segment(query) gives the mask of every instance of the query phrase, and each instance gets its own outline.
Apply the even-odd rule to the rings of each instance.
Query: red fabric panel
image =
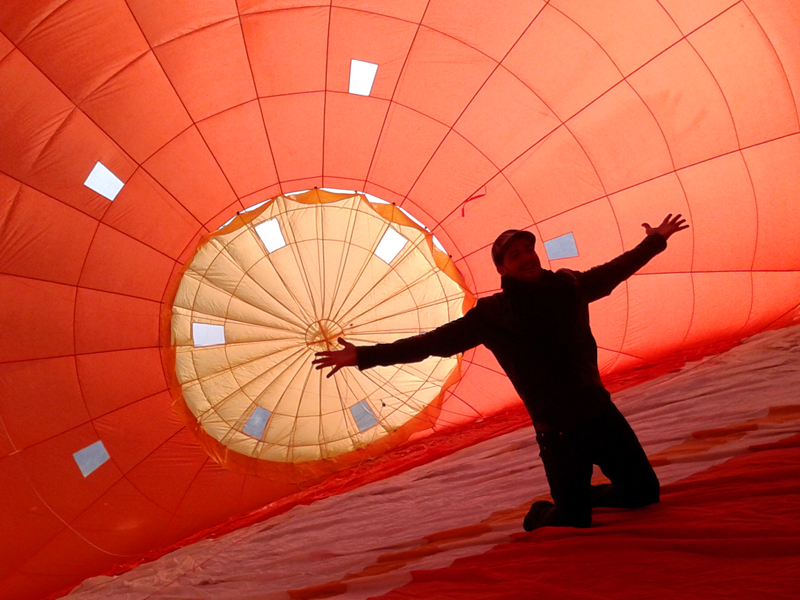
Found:
[[[98,161],[106,167],[120,180],[127,182],[136,169],[135,163],[94,123],[81,110],[75,110],[64,122],[37,159],[30,176],[26,181],[32,186],[97,219],[101,219],[111,205],[111,201],[83,184]]]
[[[800,574],[797,551],[800,546],[800,520],[795,507],[800,488],[794,468],[800,459],[800,435],[776,448],[737,457],[677,483],[662,487],[662,504],[633,512],[604,509],[597,510],[596,526],[586,530],[547,528],[527,534],[515,534],[512,542],[495,546],[485,554],[457,559],[452,566],[438,570],[412,572],[413,582],[379,597],[384,600],[422,598],[570,598],[602,597],[659,598],[789,598],[795,595]]]
[[[85,424],[53,437],[27,449],[21,453],[27,475],[44,503],[61,519],[69,523],[96,501],[121,478],[122,474],[114,462],[113,456],[85,478],[72,455],[98,441],[97,432],[91,424]],[[44,572],[59,573],[58,568],[42,571]]]
[[[374,154],[374,150],[386,117],[389,103],[382,100],[341,93],[328,93],[326,97],[325,110],[324,165],[324,177],[348,175],[350,179],[366,180]],[[362,183],[356,189],[364,188]]]
[[[138,59],[114,76],[81,104],[82,110],[140,164],[191,124],[190,118],[154,55],[150,52]]]
[[[407,0],[401,3],[393,2],[388,3],[382,0],[332,0],[332,5],[346,7],[354,9],[377,13],[409,21],[413,23],[418,23],[422,17],[426,9],[430,4],[430,0]],[[255,0],[263,2],[265,0]]]
[[[201,228],[200,222],[190,213],[146,171],[139,169],[133,174],[109,208],[103,219],[104,223],[173,258],[179,258],[186,246],[197,234]]]
[[[418,28],[415,24],[403,22],[374,14],[333,8],[331,12],[327,68],[327,90],[348,93],[352,59],[378,64],[378,68],[370,94],[372,98],[392,99],[400,73],[413,40]],[[374,142],[367,147],[374,149]]]
[[[237,200],[232,188],[204,140],[196,128],[192,127],[179,135],[148,160],[143,166],[180,204],[202,223],[209,221],[221,210]]]
[[[166,390],[167,386],[161,364],[159,348],[148,348],[95,353],[77,356],[78,375],[87,407],[93,418],[130,404],[138,400]]]
[[[279,177],[283,182],[318,176],[322,173],[324,106],[325,94],[320,92],[260,99],[260,103]],[[284,187],[285,192],[308,189],[296,186]]]
[[[0,362],[19,361],[48,357],[72,355],[74,351],[73,312],[76,291],[74,287],[7,275],[0,275],[0,303],[3,307],[3,317],[0,321],[0,337],[4,341],[0,346]]]
[[[417,203],[426,206],[426,211],[432,215],[437,223],[449,215],[451,211],[460,208],[461,203],[479,190],[484,183],[493,177],[497,169],[483,154],[458,134],[451,132],[442,143],[409,193],[409,197]],[[428,198],[437,198],[437,202],[433,203],[428,202]]]
[[[184,426],[172,408],[170,395],[166,392],[161,392],[137,401],[96,419],[94,425],[109,453],[123,472],[127,473],[144,461]]]
[[[329,8],[313,8],[271,12],[241,17],[242,28],[259,97],[325,90],[325,70]],[[298,37],[298,31],[302,31],[302,36]]]
[[[452,37],[487,55],[497,61],[501,60],[532,21],[546,4],[541,0],[522,2],[510,2],[498,3],[493,0],[435,0],[429,3],[423,21],[424,26],[429,27]]]
[[[145,300],[129,296],[79,288],[77,294],[75,317],[75,326],[76,352],[81,353],[93,353],[132,348],[159,347],[160,304],[150,300]]]
[[[4,142],[0,147],[0,170],[21,181],[25,181],[36,160],[58,128],[74,109],[74,105],[26,58],[18,51],[14,51],[0,62],[0,103],[4,108],[0,113],[0,138]]]
[[[80,281],[81,286],[160,301],[174,262],[171,259],[135,240],[106,226],[101,224],[91,246]]]
[[[74,356],[0,364],[0,388],[4,391],[0,396],[0,413],[6,430],[16,448],[21,449],[31,446],[87,422],[90,417],[85,405],[77,375]]]
[[[64,523],[53,514],[39,496],[27,477],[21,455],[17,454],[0,459],[0,484],[4,492],[0,495],[0,530],[4,535],[4,542],[0,547],[0,580],[3,580],[22,564],[65,527]],[[2,586],[6,592],[5,580]]]
[[[126,3],[121,0],[108,1],[99,5],[93,0],[71,0],[60,7],[19,43],[19,49],[35,63],[76,105],[114,75],[149,50],[147,43],[142,34]]]
[[[180,2],[161,4],[155,4],[147,0],[126,0],[138,23],[151,45],[155,47],[185,34],[236,16],[236,0],[193,0],[189,2]]]
[[[155,49],[155,54],[184,103],[193,119],[197,121],[242,103],[255,99],[255,89],[239,20],[231,19],[219,24],[186,35]]]
[[[117,555],[131,555],[146,552],[152,548],[152,539],[158,539],[170,520],[172,515],[159,507],[145,497],[127,480],[121,479],[103,496],[102,501],[94,503],[87,510],[71,523],[71,527],[86,540],[107,552]],[[124,515],[123,519],[116,518],[119,511]]]
[[[454,128],[469,141],[482,150],[491,161],[501,169],[520,156],[549,133],[560,125],[560,121],[535,93],[505,68],[499,68],[489,78],[466,109]],[[497,118],[499,113],[508,117],[501,120]]]
[[[486,79],[496,67],[496,63],[479,52],[449,37],[426,28],[421,28],[414,42],[403,70],[395,96],[395,101],[450,126],[456,121],[468,102],[478,91]],[[437,69],[432,70],[428,67],[433,62],[437,63]]]
[[[0,247],[0,270],[6,273],[72,285],[78,282],[89,247],[98,225],[96,220],[27,186],[23,186],[16,198],[6,220]]]
[[[276,183],[278,179],[266,130],[259,102],[253,101],[218,114],[198,124],[198,129],[236,193],[240,197],[256,192]],[[273,197],[274,193],[263,198],[267,199]],[[244,203],[245,207],[256,202]]]

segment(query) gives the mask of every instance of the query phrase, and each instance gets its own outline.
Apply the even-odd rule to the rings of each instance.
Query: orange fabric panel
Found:
[[[599,3],[588,3],[577,0],[558,0],[549,4],[569,17],[590,35],[603,49],[618,68],[626,76],[679,40],[683,35],[659,3],[652,1],[631,2],[624,0],[616,0]]]
[[[32,360],[0,364],[0,385],[4,391],[0,398],[0,411],[5,429],[17,449],[23,449],[58,435],[62,432],[86,423],[91,418],[84,402],[77,374],[75,357],[66,357]]]
[[[392,99],[398,79],[418,27],[412,24],[374,14],[334,8],[331,12],[331,17],[328,48],[327,75],[327,87],[328,91],[348,92],[350,75],[351,59],[377,64],[378,68],[370,95],[375,98]]]
[[[382,134],[375,151],[375,157],[370,173],[370,181],[403,196],[407,193],[447,133],[446,127],[419,113],[393,103],[389,110]],[[397,156],[403,156],[403,162],[397,160]]]
[[[412,22],[413,23],[419,23],[429,4],[429,0],[406,0],[403,2],[386,2],[382,0],[332,0],[332,5],[350,8],[367,12],[373,12]]]
[[[711,343],[720,339],[732,339],[741,335],[750,315],[752,300],[752,274],[747,272],[732,272],[728,273],[693,273],[694,297],[694,308],[691,325],[684,344],[690,347]]]
[[[130,482],[123,478],[104,494],[102,502],[96,502],[71,523],[71,527],[87,541],[108,553],[130,556],[147,552],[152,549],[152,540],[157,539],[168,525],[172,515],[156,505],[135,488]],[[116,515],[120,512],[125,515],[122,523],[118,523]]]
[[[544,219],[567,210],[572,207],[603,197],[605,193],[596,171],[586,154],[570,131],[564,126],[555,131],[514,162],[503,171],[530,211],[535,221]]]
[[[182,520],[193,523],[196,531],[204,529],[222,521],[232,514],[240,514],[242,507],[240,503],[241,491],[247,476],[224,470],[212,460],[208,460],[198,472],[175,511],[175,520],[178,524]]]
[[[712,72],[688,42],[684,40],[657,56],[629,77],[628,81],[652,112],[667,142],[671,157],[678,169],[735,150],[738,146],[735,129],[729,108]],[[680,108],[676,103],[679,97]]]
[[[123,0],[108,1],[99,5],[93,0],[71,0],[55,11],[19,43],[18,47],[54,84],[77,104],[129,64],[148,51],[149,47],[127,5]]]
[[[124,294],[152,300],[160,300],[174,264],[173,260],[137,241],[102,224],[98,229],[90,249],[79,284],[83,287]]]
[[[27,181],[30,185],[97,219],[101,219],[111,205],[111,201],[83,184],[99,161],[112,172],[120,180],[127,182],[135,171],[137,166],[121,149],[80,110],[74,110],[62,124],[38,158]]]
[[[497,170],[485,156],[458,134],[451,132],[444,140],[409,193],[409,197],[420,205],[427,205],[427,210],[437,222],[445,218],[453,210],[459,207],[461,203],[478,191],[483,184],[494,176]],[[430,198],[436,198],[435,202],[429,202]]]
[[[76,356],[78,376],[86,405],[90,415],[94,418],[166,390],[167,386],[161,366],[160,354],[158,348],[142,348],[80,355]]]
[[[0,350],[0,362],[21,361],[48,357],[72,355],[74,350],[73,318],[75,295],[75,287],[8,275],[0,275],[0,306],[3,306],[3,318],[0,322],[0,336],[3,340]]]
[[[0,62],[0,104],[4,107],[0,114],[0,137],[4,142],[0,148],[0,171],[21,181],[25,181],[38,157],[59,127],[74,109],[74,105],[26,58],[18,51],[14,51]]]
[[[150,175],[144,169],[139,169],[133,174],[114,201],[110,205],[103,219],[103,223],[173,258],[179,258],[187,244],[195,237],[202,227],[199,221]]]
[[[670,238],[668,250],[658,255],[642,268],[637,273],[686,272],[692,270],[694,254],[694,237],[703,235],[710,237],[709,233],[717,232],[715,228],[700,229],[694,225],[692,207],[687,201],[685,193],[677,176],[672,173],[640,184],[609,197],[609,201],[621,235],[623,245],[619,252],[632,249],[644,239],[645,229],[641,226],[645,222],[656,228],[667,214],[682,214],[690,226],[688,231]],[[608,254],[603,257],[596,255],[601,263],[611,259],[616,255]]]
[[[202,223],[207,222],[221,210],[236,201],[235,193],[201,135],[195,127],[191,127],[172,140],[145,163],[142,167],[162,185],[179,203]]]
[[[260,103],[267,129],[279,178],[284,181],[296,180],[321,175],[322,171],[324,110],[325,94],[321,92],[261,99]],[[304,189],[295,186],[294,190]]]
[[[800,219],[798,215],[797,201],[800,196],[800,180],[797,176],[800,159],[800,137],[794,136],[754,147],[743,151],[758,205],[758,240],[752,268],[760,270],[795,269],[800,262]]]
[[[241,197],[261,190],[276,183],[278,179],[266,130],[259,103],[253,101],[220,113],[199,123],[198,128],[201,134],[237,195]],[[276,194],[264,196],[265,200]]]
[[[621,80],[621,74],[599,45],[572,21],[554,8],[547,6],[527,30],[504,60],[502,64],[536,92],[554,113],[562,120],[568,119]],[[565,78],[564,73],[573,74]]]
[[[175,512],[201,468],[206,462],[211,460],[199,446],[191,432],[183,426],[177,433],[149,453],[147,457],[126,474],[126,478],[147,497],[159,506],[171,513]],[[129,457],[125,457],[122,464],[129,464]]]
[[[6,221],[0,245],[0,272],[73,285],[77,283],[93,237],[97,228],[97,221],[27,186],[23,186],[16,198]]]
[[[560,125],[560,121],[535,93],[502,66],[491,75],[453,128],[483,152],[497,167],[502,168],[516,159]],[[504,115],[504,119],[498,119],[498,115]]]
[[[160,303],[129,296],[82,288],[78,288],[75,315],[75,341],[77,353],[92,353],[133,348],[158,347],[159,341]]]
[[[797,110],[793,96],[780,60],[770,42],[746,5],[739,4],[690,35],[688,39],[714,74],[729,107],[737,130],[739,143],[743,146],[749,146],[798,131]],[[769,106],[768,118],[764,111],[764,106]]]
[[[423,25],[450,36],[489,56],[499,62],[546,4],[543,0],[520,2],[506,2],[498,3],[491,0],[433,0],[427,7],[423,21]]]
[[[325,73],[327,38],[330,10],[326,8],[307,8],[294,10],[271,12],[241,17],[243,33],[259,97],[325,90]],[[297,34],[298,30],[303,32],[300,38]]]
[[[325,104],[324,167],[324,177],[331,176],[346,176],[362,181],[366,180],[374,154],[374,150],[382,129],[390,103],[380,99],[342,93],[327,93]]]
[[[153,3],[148,0],[126,0],[139,25],[151,46],[155,47],[181,36],[227,19],[237,16],[236,0],[177,0],[167,3]]]
[[[478,91],[486,79],[497,66],[495,62],[472,48],[444,35],[426,28],[421,28],[414,41],[398,85],[394,100],[399,103],[450,126],[456,121],[466,105]],[[434,71],[428,67],[433,63],[438,65]]]
[[[0,173],[0,231],[3,228],[12,208],[14,201],[22,188],[22,184],[14,179],[6,176]]]
[[[261,12],[276,11],[285,11],[288,9],[301,9],[314,6],[327,7],[331,4],[330,0],[236,0],[241,15]]]
[[[195,122],[235,106],[255,99],[255,89],[239,20],[232,19],[183,36],[171,42],[155,48],[155,54]]]
[[[129,404],[95,419],[93,423],[107,450],[123,473],[127,473],[149,458],[152,453],[184,427],[171,405],[171,399],[168,392],[160,392]]]
[[[152,52],[149,52],[126,67],[85,100],[81,105],[82,110],[140,164],[191,124],[190,118],[175,91]]]
[[[89,475],[85,479],[72,455],[98,441],[98,436],[91,423],[87,423],[44,441],[27,449],[21,453],[29,479],[42,499],[54,513],[66,522],[70,522],[96,501],[121,478],[122,474],[114,462],[112,457]],[[45,569],[44,572],[58,571]]]
[[[468,255],[474,252],[483,252],[488,256],[490,252],[487,241],[475,235],[474,227],[476,223],[480,223],[488,238],[498,235],[506,229],[524,229],[531,225],[532,219],[527,209],[514,189],[503,175],[498,175],[477,193],[483,195],[463,204],[461,209],[456,210],[442,222],[441,226],[449,234],[455,245],[448,244],[446,248],[451,254]]]
[[[597,171],[607,193],[611,193],[671,171],[674,167],[663,135],[651,112],[626,82],[622,83],[599,98],[570,120],[567,125],[574,134]],[[620,164],[627,166],[620,170]]]
[[[6,3],[0,4],[0,29],[15,43],[21,41],[25,36],[68,0],[30,0],[24,4]]]
[[[42,501],[26,475],[21,455],[14,455],[0,459],[0,484],[4,492],[0,495],[0,529],[3,533],[4,542],[0,547],[0,580],[3,580],[3,592],[7,592],[5,578],[34,554],[53,537],[66,526],[56,517]]]
[[[678,176],[691,208],[691,234],[694,241],[693,268],[697,271],[720,270],[751,270],[756,249],[758,214],[750,174],[742,154],[736,153],[716,158],[679,171]],[[721,231],[726,232],[721,240],[717,234]],[[673,248],[670,240],[670,253]]]

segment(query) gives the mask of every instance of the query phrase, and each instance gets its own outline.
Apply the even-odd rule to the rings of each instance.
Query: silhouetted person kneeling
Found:
[[[668,215],[656,229],[643,223],[647,236],[638,246],[607,263],[583,272],[562,269],[556,272],[542,269],[535,248],[536,237],[529,231],[509,230],[498,236],[491,249],[492,259],[501,277],[502,292],[481,299],[464,316],[431,331],[388,344],[356,347],[340,337],[343,350],[316,353],[315,368],[333,367],[329,377],[345,366],[356,366],[361,370],[381,365],[418,362],[430,356],[450,357],[483,343],[493,353],[509,377],[531,416],[553,501],[534,502],[522,525],[527,532],[543,526],[590,527],[592,506],[635,508],[659,502],[659,482],[633,430],[612,402],[601,381],[597,361],[597,346],[590,329],[588,304],[611,293],[614,288],[666,248],[666,241],[673,233],[688,228],[681,216]],[[597,464],[612,483],[600,486],[591,486],[593,464]]]

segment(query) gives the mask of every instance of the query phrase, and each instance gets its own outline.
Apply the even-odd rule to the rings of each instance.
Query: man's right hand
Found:
[[[352,366],[357,366],[357,353],[354,345],[339,337],[337,342],[343,346],[341,350],[327,351],[323,351],[315,353],[315,358],[312,362],[316,369],[320,370],[326,367],[333,367],[331,371],[326,377],[330,377],[343,367]]]

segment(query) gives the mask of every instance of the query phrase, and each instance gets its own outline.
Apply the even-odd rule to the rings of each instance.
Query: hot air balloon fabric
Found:
[[[763,578],[765,594],[788,594],[796,522],[746,511],[746,499],[775,498],[767,512],[789,514],[783,490],[794,490],[795,382],[782,369],[796,356],[792,325],[800,321],[800,118],[800,7],[792,0],[407,0],[37,0],[0,3],[0,598],[29,600],[62,595],[90,577],[119,573],[195,541],[298,505],[327,506],[356,532],[360,511],[335,499],[379,498],[396,474],[409,495],[426,493],[411,467],[436,470],[437,459],[513,438],[534,465],[537,453],[513,388],[485,347],[416,367],[324,378],[308,366],[314,349],[336,344],[340,334],[364,344],[414,335],[451,320],[500,287],[489,249],[499,232],[512,228],[534,232],[544,268],[585,270],[632,248],[642,240],[642,223],[680,212],[692,226],[644,268],[590,310],[602,374],[632,421],[677,503],[736,477],[739,494],[710,503],[741,516],[730,527],[779,559]],[[479,518],[452,519],[431,504],[431,522],[406,513],[416,540],[469,539],[441,532],[500,521],[547,490],[522,474],[501,484],[517,487]],[[621,390],[732,347],[751,337],[775,335],[777,359],[761,344],[734,356],[739,367],[714,371],[673,395],[657,385]],[[486,554],[485,570],[419,543],[408,552],[442,557],[440,587],[424,588],[425,576],[393,597],[441,597],[469,571],[509,581],[507,545]],[[289,575],[274,593],[309,598],[354,593],[347,573],[377,574],[384,563],[372,556],[303,583]],[[736,426],[745,432],[739,446],[673,476],[660,453],[673,445],[685,457]],[[334,552],[341,529],[295,540]],[[453,482],[465,505],[489,498],[461,479]],[[387,576],[371,595],[389,594],[412,580]],[[782,423],[763,454],[751,434]],[[708,563],[714,569],[732,544],[717,544]],[[698,528],[700,510],[680,523],[679,532]],[[292,554],[286,565],[301,572],[308,555]],[[464,558],[492,545],[461,545]],[[582,556],[578,537],[569,556]],[[501,588],[509,598],[524,588]]]

